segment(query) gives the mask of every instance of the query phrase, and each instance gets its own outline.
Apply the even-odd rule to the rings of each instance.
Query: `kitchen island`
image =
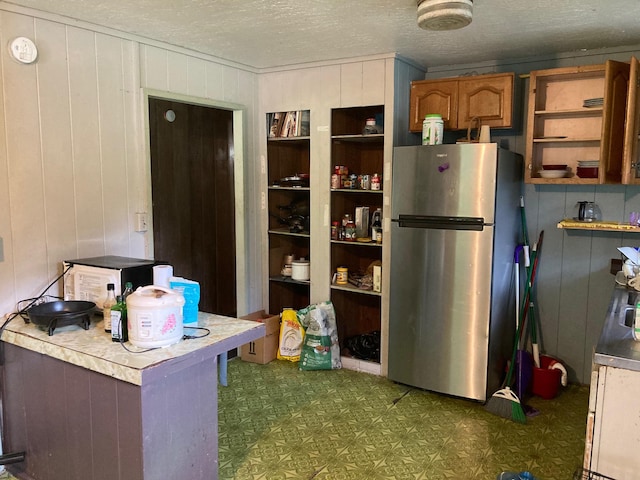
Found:
[[[639,297],[640,293],[631,288],[617,284],[614,288],[602,331],[594,353],[587,424],[584,464],[585,469],[619,480],[637,479],[640,468],[640,457],[637,453],[640,447],[640,342],[633,340],[632,329],[635,312],[635,304]]]
[[[33,480],[125,480],[216,479],[218,467],[217,418],[217,356],[265,335],[263,323],[208,314],[199,312],[197,325],[211,331],[206,337],[183,340],[171,346],[150,350],[126,343],[127,349],[110,339],[95,316],[87,331],[77,324],[59,328],[52,335],[18,318],[9,323],[2,335],[3,382],[2,387],[4,452],[25,452],[25,462],[7,465],[7,470],[18,478]],[[197,337],[206,331],[185,328],[185,335]]]

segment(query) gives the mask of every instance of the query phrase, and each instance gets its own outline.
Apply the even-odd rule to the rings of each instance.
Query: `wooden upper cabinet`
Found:
[[[639,152],[640,116],[640,103],[639,84],[640,80],[639,73],[639,61],[633,56],[630,63],[629,84],[629,89],[627,97],[627,106],[624,143],[623,156],[622,182],[625,184],[640,184],[640,163],[638,158]]]
[[[468,128],[470,123],[474,118],[478,118],[481,124],[485,124],[495,128],[509,128],[513,126],[514,73],[503,73],[432,80],[413,81],[411,85],[410,114],[410,131],[419,133],[422,129],[422,123],[426,114],[437,113],[441,114],[444,122],[444,128],[450,130],[463,130]]]
[[[454,129],[457,124],[458,92],[458,84],[457,80],[425,80],[411,82],[410,127],[410,131],[417,132],[421,132],[424,118],[426,114],[440,114],[443,120],[445,129]]]
[[[631,63],[608,61],[604,64],[533,71],[530,75],[526,139],[525,168],[525,181],[529,183],[550,184],[601,184],[640,183],[634,170],[637,159],[638,116],[637,83],[637,61],[633,58]],[[548,164],[566,164],[570,170],[563,178],[541,178],[540,171]],[[577,170],[580,161],[599,161],[598,178],[578,177]]]
[[[605,84],[602,135],[600,154],[600,178],[605,183],[622,183],[623,157],[628,87],[629,82],[630,64],[612,61],[607,61],[605,71]]]
[[[512,127],[514,80],[514,73],[494,75],[485,75],[463,78],[459,80],[458,105],[458,129],[466,129],[475,117],[480,119],[480,123],[495,128],[508,128]]]

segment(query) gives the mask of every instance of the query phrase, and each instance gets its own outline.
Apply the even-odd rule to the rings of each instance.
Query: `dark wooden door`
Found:
[[[201,288],[200,311],[236,317],[235,232],[235,216],[233,138],[233,112],[214,108],[154,98],[149,98],[149,113],[154,243],[154,258],[173,265],[175,275],[198,281]]]

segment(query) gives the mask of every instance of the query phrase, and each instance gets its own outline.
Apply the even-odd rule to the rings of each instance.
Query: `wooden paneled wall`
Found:
[[[0,45],[19,35],[35,39],[41,56],[35,65],[21,65],[9,59],[6,48],[0,49],[0,236],[4,248],[0,260],[0,316],[13,310],[18,300],[38,295],[60,272],[61,259],[108,254],[142,257],[153,256],[150,235],[133,231],[136,211],[150,212],[150,184],[145,149],[143,88],[243,106],[245,197],[238,200],[244,204],[245,251],[243,309],[261,308],[263,304],[263,261],[266,251],[261,198],[265,183],[263,176],[265,126],[263,114],[268,111],[308,108],[312,111],[312,177],[329,184],[329,172],[321,166],[329,157],[329,108],[384,103],[389,107],[387,120],[395,116],[394,140],[399,144],[416,143],[403,129],[403,118],[408,118],[408,93],[402,94],[403,85],[393,86],[393,59],[375,59],[260,73],[226,62],[187,53],[179,49],[51,18],[37,17],[24,10],[2,6],[0,13]],[[610,259],[619,257],[616,246],[640,244],[637,234],[571,233],[556,229],[556,221],[573,214],[577,200],[594,200],[599,204],[606,219],[623,221],[630,211],[640,211],[640,188],[617,186],[528,186],[524,192],[531,238],[545,229],[544,251],[537,281],[537,299],[544,351],[563,360],[569,367],[571,380],[589,383],[592,351],[597,340],[609,300],[613,278],[608,272]],[[530,59],[444,67],[429,70],[426,78],[505,71],[525,74],[534,69],[601,63],[608,58],[624,61],[640,53],[640,48],[622,48],[613,50],[564,55],[548,60]],[[515,152],[524,153],[524,124],[511,131],[493,132],[493,138]],[[328,193],[320,192],[311,197],[315,205],[328,205]],[[524,119],[524,97],[517,96],[516,116]],[[312,271],[312,278],[325,278],[325,270]],[[520,92],[526,91],[526,79],[519,79]],[[55,286],[50,293],[61,293]]]
[[[588,384],[590,380],[592,355],[603,325],[614,283],[614,277],[609,272],[611,258],[622,258],[616,247],[623,246],[640,246],[640,234],[625,233],[568,231],[557,229],[557,223],[564,218],[576,216],[576,202],[584,200],[598,202],[605,220],[628,221],[630,211],[640,211],[640,187],[616,185],[525,185],[524,191],[525,205],[530,241],[537,239],[540,231],[544,229],[544,238],[536,284],[536,311],[541,330],[541,346],[543,353],[558,357],[567,365],[570,381]],[[518,91],[516,110],[522,123],[517,128],[507,131],[492,131],[492,140],[501,142],[503,146],[524,156],[525,150],[527,73],[533,70],[604,63],[608,59],[626,62],[634,55],[640,55],[640,47],[576,54],[567,54],[551,60],[519,60],[471,65],[462,65],[430,70],[425,78],[434,78],[481,73],[512,71],[523,77],[515,77]]]
[[[241,161],[253,160],[257,81],[255,72],[228,62],[190,53],[171,46],[126,37],[121,34],[86,26],[7,5],[0,5],[0,43],[5,46],[13,37],[26,36],[36,41],[39,51],[37,63],[24,65],[10,59],[6,48],[0,49],[0,234],[4,252],[0,259],[0,316],[14,310],[19,300],[36,296],[61,273],[61,260],[91,256],[112,255],[153,258],[152,232],[135,232],[135,212],[147,212],[151,218],[150,170],[146,145],[143,89],[151,89],[192,101],[200,99],[237,111],[244,141],[235,153]],[[239,310],[247,311],[261,306],[261,263],[259,253],[259,217],[255,215],[258,193],[252,193],[242,221],[246,228],[244,266],[240,277],[244,283]],[[257,192],[260,179],[255,168],[247,168],[241,188],[249,192]],[[60,296],[62,288],[56,285],[48,293]]]

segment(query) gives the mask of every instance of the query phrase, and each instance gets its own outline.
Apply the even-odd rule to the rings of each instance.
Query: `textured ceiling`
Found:
[[[13,0],[5,3],[38,9],[183,47],[255,68],[277,67],[308,62],[327,61],[366,55],[396,53],[426,67],[549,55],[556,53],[634,45],[640,45],[640,0],[474,0],[473,22],[461,30],[433,32],[422,30],[416,25],[416,0],[63,0]]]

